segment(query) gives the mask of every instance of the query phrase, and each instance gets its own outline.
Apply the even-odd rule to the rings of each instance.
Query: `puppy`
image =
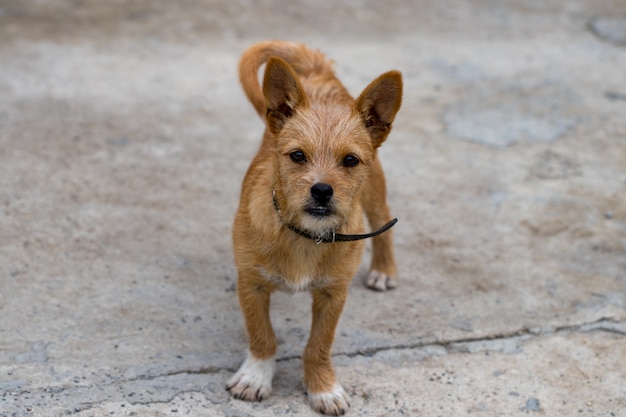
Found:
[[[308,342],[303,355],[304,381],[311,407],[322,414],[342,415],[349,409],[348,396],[336,379],[331,360],[331,349],[337,324],[345,302],[349,285],[359,266],[364,246],[364,238],[373,237],[373,253],[367,285],[380,291],[396,286],[396,270],[390,229],[393,221],[373,233],[363,234],[365,213],[373,230],[389,221],[384,174],[376,150],[386,138],[401,104],[402,78],[398,70],[384,73],[368,85],[355,101],[333,73],[332,64],[323,54],[296,43],[269,41],[255,44],[243,53],[240,63],[240,78],[246,95],[266,125],[262,143],[245,176],[233,229],[234,256],[238,272],[237,292],[249,339],[247,358],[226,386],[234,398],[257,402],[269,396],[275,367],[276,337],[270,321],[270,295],[274,290],[310,291],[312,298],[312,325]],[[258,79],[259,67],[266,63],[262,89]]]

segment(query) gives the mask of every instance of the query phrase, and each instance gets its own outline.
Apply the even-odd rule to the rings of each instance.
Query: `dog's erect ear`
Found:
[[[277,57],[270,57],[267,63],[264,76],[263,87],[263,92],[267,108],[267,124],[269,129],[273,134],[277,134],[282,128],[289,117],[291,117],[297,108],[306,106],[306,97],[303,89],[294,71],[289,64],[282,59]]]
[[[386,138],[391,128],[391,125],[401,105],[402,95],[402,74],[398,71],[390,71],[381,75],[368,85],[355,102],[356,109],[360,114],[371,137],[375,148],[381,145]]]

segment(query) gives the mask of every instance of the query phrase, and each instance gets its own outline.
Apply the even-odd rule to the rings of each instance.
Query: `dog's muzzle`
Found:
[[[309,214],[315,217],[326,217],[334,214],[334,211],[332,202],[332,198],[334,191],[331,185],[323,183],[316,183],[311,187],[310,192],[313,202],[306,207],[305,211]]]

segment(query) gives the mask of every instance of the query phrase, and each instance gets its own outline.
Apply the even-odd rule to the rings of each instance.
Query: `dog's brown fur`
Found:
[[[330,62],[322,54],[303,45],[288,42],[268,41],[253,45],[243,54],[240,64],[240,76],[244,91],[258,113],[267,123],[262,143],[245,176],[233,231],[235,259],[239,274],[237,286],[239,300],[249,337],[248,359],[227,385],[234,397],[246,400],[261,400],[270,394],[274,359],[277,343],[269,316],[270,294],[276,290],[310,290],[313,300],[311,334],[303,356],[306,385],[312,407],[319,412],[334,415],[343,414],[349,407],[346,394],[336,382],[331,360],[331,349],[337,324],[344,305],[349,284],[360,263],[364,241],[325,243],[319,244],[290,230],[285,224],[294,225],[312,235],[319,236],[332,232],[347,234],[362,234],[364,212],[372,228],[379,227],[391,218],[386,203],[385,179],[376,151],[386,138],[401,103],[402,87],[401,74],[394,70],[377,77],[355,101],[335,76]],[[382,291],[395,286],[396,272],[391,233],[387,232],[373,238],[373,251],[368,286]],[[332,194],[323,215],[312,215],[310,209],[320,209],[320,203],[312,195],[315,183],[332,186]],[[258,80],[258,68],[267,63],[262,90]]]

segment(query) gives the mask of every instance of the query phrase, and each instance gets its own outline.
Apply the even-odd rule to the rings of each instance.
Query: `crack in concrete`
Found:
[[[196,389],[190,389],[188,390],[184,390],[178,391],[171,396],[166,399],[162,400],[135,401],[130,400],[126,399],[127,402],[131,405],[146,405],[151,404],[149,405],[160,404],[169,404],[173,402],[177,397],[187,394],[197,394],[202,396],[214,404],[221,404],[210,400],[206,394],[206,393]]]
[[[217,405],[222,403],[217,403],[213,401],[202,391],[194,389],[187,390],[178,391],[166,399],[162,400],[134,401],[130,400],[127,398],[120,399],[119,402],[123,403],[124,402],[132,406],[141,405],[170,404],[178,397],[187,394],[197,394],[202,396],[210,402]],[[72,411],[65,413],[69,415],[81,413],[81,412],[86,411],[98,406],[112,401],[110,398],[87,402],[83,402],[74,407]]]
[[[364,356],[372,356],[378,353],[393,350],[416,349],[422,349],[430,347],[442,347],[449,353],[455,353],[461,350],[460,346],[476,343],[501,342],[516,339],[522,339],[527,340],[534,337],[577,332],[604,331],[621,335],[626,336],[626,330],[617,329],[610,325],[623,325],[626,329],[626,323],[617,319],[608,317],[604,317],[592,322],[565,326],[558,326],[546,329],[525,327],[515,331],[477,337],[472,337],[462,338],[445,341],[438,341],[420,342],[412,344],[404,344],[389,346],[384,346],[361,349],[354,352],[347,352],[337,353],[332,356],[345,356],[349,357]],[[280,360],[288,360],[285,357]]]
[[[238,368],[226,367],[203,367],[196,369],[190,369],[174,370],[167,372],[155,374],[147,374],[139,375],[135,377],[126,379],[121,379],[115,382],[126,383],[140,381],[144,381],[167,377],[173,377],[183,375],[207,375],[214,374],[225,371],[235,372]]]
[[[497,334],[438,341],[426,341],[414,343],[372,347],[349,352],[337,352],[332,355],[334,357],[343,356],[351,358],[361,356],[372,356],[378,353],[395,350],[423,349],[431,347],[443,347],[447,353],[456,353],[464,350],[462,346],[477,343],[502,342],[517,339],[526,341],[533,337],[579,332],[603,331],[626,336],[626,330],[619,329],[615,325],[621,325],[626,329],[626,322],[610,317],[604,317],[592,322],[554,327],[545,329],[533,327],[524,327],[514,331]],[[121,380],[117,382],[131,382],[140,380],[144,381],[159,378],[186,375],[200,375],[215,374],[221,372],[235,372],[238,368],[226,367],[205,367],[197,369],[177,370],[156,375],[142,375],[131,379]],[[284,362],[301,359],[301,355],[291,355],[277,358],[276,362]]]

